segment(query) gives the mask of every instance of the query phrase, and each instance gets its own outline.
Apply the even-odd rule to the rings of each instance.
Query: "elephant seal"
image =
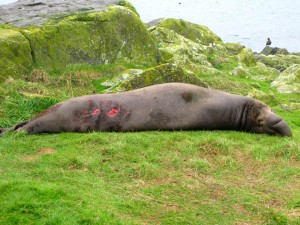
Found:
[[[72,132],[107,131],[118,131],[122,132],[131,131],[166,130],[232,130],[283,136],[292,136],[291,131],[287,124],[281,117],[277,115],[265,104],[259,101],[246,97],[226,93],[189,84],[181,83],[164,83],[122,93],[90,95],[73,98],[57,104],[49,108],[32,119],[18,124],[8,130],[25,131],[27,134],[46,133]],[[7,130],[2,130],[4,134]]]

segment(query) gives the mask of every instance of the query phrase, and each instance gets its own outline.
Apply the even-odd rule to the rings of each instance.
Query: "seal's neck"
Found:
[[[251,131],[253,124],[258,113],[259,112],[258,107],[253,100],[249,99],[240,103],[237,100],[237,104],[234,105],[229,108],[224,115],[224,119],[226,119],[226,121],[229,121],[228,125],[228,129],[232,129],[242,131],[247,131],[247,132]]]

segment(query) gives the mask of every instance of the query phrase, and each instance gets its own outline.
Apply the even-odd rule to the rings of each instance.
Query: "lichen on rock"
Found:
[[[169,64],[162,64],[158,66],[146,69],[147,70],[141,71],[133,70],[129,71],[122,75],[118,76],[119,82],[115,79],[113,79],[114,86],[106,90],[106,92],[121,92],[140,88],[156,84],[175,82],[189,83],[205,87],[208,86],[198,77],[193,73],[178,66],[177,65],[168,63]]]
[[[239,76],[248,74],[249,72],[247,69],[242,66],[239,66],[235,68],[229,73],[234,76]]]
[[[151,23],[152,27],[154,25],[157,27],[161,27],[172,30],[188,39],[189,39],[197,43],[208,46],[210,45],[220,43],[218,44],[223,44],[222,40],[207,27],[202,25],[194,24],[184,20],[180,19],[166,18],[168,19],[165,19],[157,20],[155,24]]]
[[[83,14],[69,16],[60,21],[56,24],[47,24],[40,28],[31,28],[23,30],[23,34],[29,39],[34,56],[34,60],[36,64],[50,71],[61,71],[69,64],[84,64],[98,65],[119,62],[152,65],[156,64],[159,59],[158,52],[152,38],[148,32],[145,26],[137,15],[126,7],[118,6],[112,6],[107,10]]]
[[[245,48],[240,52],[239,56],[239,60],[241,64],[248,67],[253,66],[255,66],[257,61],[251,49],[247,48]]]
[[[173,63],[177,65],[185,68],[195,73],[200,74],[217,74],[222,73],[216,69],[212,67],[212,65],[209,61],[207,54],[209,48],[211,47],[203,45],[185,37],[171,29],[169,29],[162,27],[157,27],[154,29],[150,29],[151,33],[153,36],[158,46],[161,56],[161,61],[168,63]]]
[[[270,55],[266,56],[262,55],[259,55],[258,60],[266,65],[266,66],[274,68],[282,72],[283,71],[289,67],[294,64],[300,64],[300,57],[296,55]]]
[[[230,54],[235,55],[239,54],[245,47],[242,44],[238,43],[225,43],[225,46],[227,50]]]
[[[251,89],[253,90],[249,91],[247,96],[261,101],[267,104],[270,104],[275,102],[276,101],[275,96],[273,93],[268,94],[260,90],[256,89]]]
[[[275,88],[281,93],[300,93],[300,64],[296,64],[291,66],[280,74],[277,79],[274,80],[271,84],[271,86]]]
[[[31,51],[29,43],[27,39],[19,32],[14,30],[8,29],[0,29],[0,50],[1,48],[0,55],[0,82],[3,81],[9,77],[19,77],[23,74],[25,74],[29,72],[31,68],[32,62]]]

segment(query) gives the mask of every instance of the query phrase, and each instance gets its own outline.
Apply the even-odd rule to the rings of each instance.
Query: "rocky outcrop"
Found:
[[[213,88],[237,94],[248,95],[269,103],[274,103],[273,94],[261,89],[266,87],[260,83],[266,82],[270,88],[270,82],[279,92],[288,93],[298,93],[297,88],[298,69],[294,69],[293,64],[300,65],[300,57],[296,55],[288,55],[280,54],[272,55],[258,54],[254,55],[252,50],[238,43],[224,43],[219,37],[206,27],[178,19],[159,19],[148,23],[148,28],[140,19],[138,14],[131,4],[126,1],[109,0],[100,2],[95,0],[78,0],[75,5],[73,1],[56,1],[42,0],[33,2],[26,0],[20,0],[19,2],[0,8],[1,16],[0,23],[7,23],[0,27],[0,47],[5,50],[0,52],[1,59],[0,66],[0,82],[11,76],[15,79],[26,76],[33,69],[41,70],[46,74],[63,74],[70,68],[76,68],[92,66],[98,67],[116,65],[123,67],[118,73],[109,75],[109,79],[96,72],[88,82],[95,87],[96,92],[117,92],[135,89],[155,84],[169,82],[185,82]],[[11,10],[20,10],[20,12],[13,15]],[[266,50],[274,51],[274,48],[266,47]],[[297,78],[292,79],[291,72]],[[284,77],[289,77],[288,81]]]
[[[70,64],[78,64],[99,65],[119,62],[154,66],[159,60],[159,54],[153,39],[147,30],[146,26],[140,19],[135,10],[131,10],[130,4],[125,1],[89,1],[90,5],[88,10],[84,10],[87,5],[86,1],[77,1],[81,4],[74,4],[70,1],[71,6],[66,6],[59,1],[44,1],[32,3],[22,0],[14,4],[2,7],[1,11],[8,11],[17,10],[20,6],[19,20],[11,19],[8,14],[1,14],[1,20],[9,23],[9,27],[13,26],[22,26],[30,24],[35,26],[20,28],[12,27],[13,31],[7,29],[8,25],[4,26],[0,28],[1,40],[0,46],[8,46],[12,43],[16,43],[12,49],[1,53],[3,62],[10,61],[11,63],[2,65],[1,70],[1,80],[5,79],[10,76],[17,77],[24,72],[28,71],[32,66],[44,68],[46,71],[60,73]],[[31,13],[26,18],[24,13],[28,7],[36,7],[42,10],[49,10],[49,15],[43,15],[45,18],[37,23],[31,20]],[[52,17],[51,13],[57,13],[62,11],[65,13]],[[117,5],[107,6],[111,3],[117,3]],[[12,51],[15,47],[19,51]],[[19,63],[21,56],[23,61]],[[76,14],[73,10],[77,10]],[[20,48],[21,45],[25,47]]]
[[[295,55],[269,55],[267,56],[261,55],[258,56],[258,61],[262,62],[263,63],[267,66],[273,68],[274,68],[282,72],[283,71],[294,64],[300,64],[300,57]]]
[[[158,46],[162,61],[168,63],[173,63],[199,74],[218,74],[222,73],[213,67],[213,63],[217,56],[227,54],[224,44],[221,39],[206,27],[187,22],[182,20],[174,19],[160,19],[147,24],[150,26],[149,30],[153,36]]]
[[[26,38],[19,32],[14,30],[8,29],[0,29],[0,50],[1,48],[0,55],[0,82],[7,78],[11,75],[17,74],[20,76],[27,73],[31,70],[32,61],[30,44]]]
[[[134,12],[124,7],[118,6],[111,6],[108,10],[72,16],[67,17],[55,24],[48,24],[40,28],[25,29],[22,32],[29,41],[32,49],[35,63],[49,71],[61,71],[69,64],[87,64],[98,65],[119,62],[154,65],[159,60],[155,44],[145,26]]]
[[[268,94],[260,90],[256,89],[252,89],[248,94],[247,96],[261,101],[267,104],[271,104],[275,102],[275,97],[273,93]]]
[[[223,44],[222,40],[207,27],[205,26],[191,23],[184,20],[167,18],[168,19],[159,19],[148,23],[148,27],[162,27],[167,29],[172,30],[178,34],[182,35],[184,37],[202,45],[209,46],[209,45],[213,45],[218,43]]]
[[[279,54],[286,55],[290,53],[286,50],[288,49],[275,47],[274,48],[269,46],[266,46],[261,52],[261,54],[268,55],[272,55]]]
[[[108,93],[115,92],[121,92],[140,88],[148,86],[155,84],[167,83],[172,82],[178,82],[195,84],[200,86],[207,87],[207,85],[203,82],[193,73],[178,66],[174,64],[161,64],[161,65],[144,70],[131,69],[120,75],[116,77],[111,80],[103,82],[99,85],[109,88],[104,92]]]
[[[271,85],[279,91],[277,92],[284,93],[300,93],[300,64],[298,64],[290,67],[280,74],[277,79],[274,80]]]
[[[230,54],[234,55],[238,55],[245,47],[239,43],[226,43],[225,45],[226,49]]]
[[[239,54],[239,60],[241,64],[248,67],[253,66],[255,66],[257,61],[251,49],[247,48],[244,48]]]
[[[56,16],[59,17],[76,13],[85,13],[105,10],[109,5],[114,4],[118,4],[127,5],[131,7],[129,3],[125,1],[113,0],[103,0],[105,1],[91,0],[87,1],[83,0],[70,1],[52,0],[20,0],[14,3],[0,6],[0,24],[9,24],[15,27],[40,26],[44,24],[50,17],[52,18]]]

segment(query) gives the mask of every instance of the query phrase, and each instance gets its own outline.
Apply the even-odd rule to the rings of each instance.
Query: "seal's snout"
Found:
[[[266,122],[266,124],[269,131],[276,135],[283,136],[292,136],[292,134],[291,130],[286,122],[279,116],[274,113],[272,113],[267,117]]]
[[[281,136],[290,136],[291,138],[292,134],[292,133],[287,123],[282,119],[281,120],[273,125],[273,128],[276,132],[278,134]]]

